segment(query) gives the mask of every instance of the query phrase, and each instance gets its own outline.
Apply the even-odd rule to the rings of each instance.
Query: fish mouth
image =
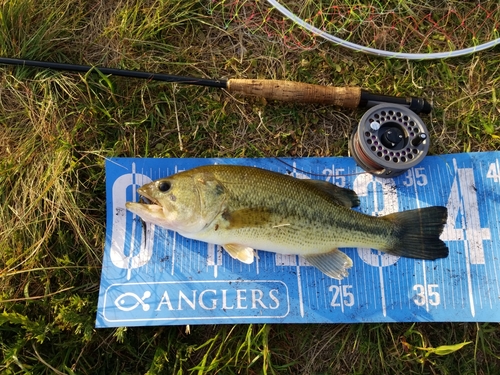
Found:
[[[161,206],[161,204],[159,202],[159,201],[147,194],[148,193],[141,188],[140,188],[136,191],[139,193],[140,197],[138,203],[145,205],[152,206]]]
[[[143,196],[140,196],[140,198],[138,202],[144,205],[160,205],[158,201],[154,200],[154,199]]]

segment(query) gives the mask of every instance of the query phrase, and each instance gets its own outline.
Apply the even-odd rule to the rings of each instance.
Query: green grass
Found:
[[[435,374],[495,374],[500,372],[500,327],[496,324],[376,324],[191,326],[189,335],[184,326],[175,327],[94,329],[105,228],[104,159],[113,156],[176,157],[347,156],[347,137],[363,113],[324,106],[278,103],[235,97],[221,90],[129,79],[2,66],[0,72],[0,374],[344,374],[416,373]],[[99,2],[52,0],[0,0],[0,56],[77,63],[212,78],[274,78],[335,85],[358,85],[371,91],[392,95],[424,96],[434,102],[434,114],[423,117],[432,134],[432,154],[500,149],[498,104],[500,57],[498,49],[447,61],[411,62],[381,59],[353,53],[328,43],[320,43],[283,21],[260,1],[252,8],[277,20],[255,19],[248,29],[249,2],[174,0],[115,0]],[[450,344],[471,343],[441,356]],[[301,49],[293,40],[309,46]]]

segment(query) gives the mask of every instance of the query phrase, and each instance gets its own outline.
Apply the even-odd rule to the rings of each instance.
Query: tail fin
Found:
[[[400,212],[387,215],[382,218],[394,222],[395,228],[393,239],[383,251],[391,254],[405,257],[432,260],[447,257],[449,253],[447,246],[439,237],[442,232],[447,219],[447,208],[439,206],[430,207]]]

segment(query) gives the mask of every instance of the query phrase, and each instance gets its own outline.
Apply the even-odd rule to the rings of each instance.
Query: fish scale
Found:
[[[302,180],[256,168],[247,171],[241,181],[235,182],[231,178],[238,174],[240,168],[246,171],[247,167],[220,167],[214,174],[226,188],[229,198],[228,206],[235,210],[251,207],[257,208],[264,207],[271,209],[274,219],[257,227],[248,228],[247,234],[254,238],[258,235],[273,238],[289,250],[297,248],[301,252],[328,252],[337,247],[376,246],[383,246],[386,242],[387,234],[391,228],[390,224],[369,216],[358,213],[340,205],[308,183],[307,180]],[[288,223],[291,225],[275,228],[281,223]],[[266,234],[261,232],[265,230]]]

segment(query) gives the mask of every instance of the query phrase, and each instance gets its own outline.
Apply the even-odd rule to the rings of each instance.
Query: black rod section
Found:
[[[388,103],[393,104],[398,104],[407,107],[411,110],[417,114],[423,112],[421,113],[429,114],[432,110],[432,105],[423,98],[413,97],[408,97],[404,98],[385,95],[379,94],[375,94],[362,90],[361,95],[359,107],[371,107],[375,105]]]
[[[174,83],[195,85],[222,88],[227,88],[227,80],[222,80],[206,79],[171,75],[128,70],[99,67],[95,67],[83,65],[60,63],[9,58],[0,58],[0,64],[35,67],[40,68],[56,70],[72,71],[77,72],[86,73],[92,70],[98,70],[104,74],[108,75],[113,75],[127,77],[161,81]]]

